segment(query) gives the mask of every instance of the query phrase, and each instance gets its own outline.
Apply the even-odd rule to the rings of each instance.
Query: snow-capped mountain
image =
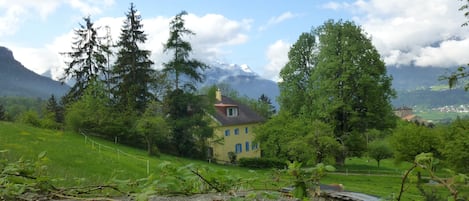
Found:
[[[244,64],[240,65],[234,64],[228,64],[220,62],[216,62],[209,65],[209,69],[204,70],[205,80],[202,84],[202,86],[207,86],[222,83],[228,84],[234,90],[238,91],[239,95],[249,97],[255,99],[259,98],[263,94],[267,95],[271,100],[274,105],[278,108],[278,105],[276,101],[277,96],[279,96],[279,90],[278,85],[274,81],[263,78],[253,71],[248,65]]]

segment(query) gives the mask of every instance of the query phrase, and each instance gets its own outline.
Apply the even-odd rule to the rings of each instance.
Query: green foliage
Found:
[[[447,199],[452,201],[463,200],[467,199],[469,195],[467,194],[460,196],[460,189],[463,189],[467,183],[469,179],[468,175],[462,174],[458,174],[450,169],[445,169],[446,172],[450,174],[450,177],[441,177],[436,174],[434,166],[438,163],[438,160],[434,157],[432,153],[423,153],[416,155],[412,166],[406,172],[402,180],[400,193],[396,200],[400,200],[405,190],[405,185],[408,181],[416,183],[417,187],[426,199],[433,198],[438,198],[441,196],[433,194],[436,191],[427,192],[422,185],[422,181],[421,174],[426,172],[434,182],[436,182],[446,188],[450,194],[450,195]],[[412,175],[415,171],[418,175]]]
[[[382,140],[377,140],[368,144],[368,155],[372,158],[377,161],[377,165],[379,169],[380,165],[380,161],[384,159],[391,158],[393,155],[392,149],[391,148],[386,141]]]
[[[0,97],[0,104],[4,105],[5,113],[5,119],[3,120],[12,121],[16,119],[17,119],[19,115],[25,112],[30,110],[35,111],[39,114],[41,112],[44,102],[43,100],[38,98],[16,97]]]
[[[439,149],[441,153],[443,158],[448,166],[456,171],[468,174],[469,172],[469,136],[469,119],[458,119],[449,126],[442,136],[442,143]]]
[[[83,18],[85,25],[80,24],[80,28],[74,30],[75,37],[71,47],[72,52],[61,53],[72,60],[70,61],[66,61],[67,66],[64,70],[64,75],[60,80],[63,82],[69,78],[73,79],[75,83],[64,98],[66,104],[78,100],[83,95],[85,90],[91,82],[100,78],[100,75],[105,74],[107,71],[106,67],[107,61],[105,53],[109,52],[109,48],[101,43],[102,38],[98,36],[97,29],[89,16]]]
[[[37,160],[35,162],[27,160],[22,158],[15,162],[10,162],[7,160],[0,160],[0,199],[5,200],[12,200],[17,199],[23,196],[27,193],[38,195],[53,190],[52,186],[48,183],[47,168],[46,164],[48,160],[46,156],[46,152],[42,152],[37,156]]]
[[[112,70],[111,81],[113,85],[113,94],[119,111],[127,111],[125,110],[135,111],[139,114],[142,114],[145,110],[147,103],[155,97],[150,91],[149,87],[156,84],[156,74],[150,66],[154,63],[149,59],[151,52],[148,50],[144,50],[139,47],[147,41],[147,36],[144,32],[141,16],[136,9],[133,3],[131,3],[129,10],[124,21],[119,39],[116,46],[118,49],[117,58]]]
[[[293,186],[294,188],[292,192],[293,196],[297,198],[302,199],[312,196],[320,196],[320,186],[319,186],[321,178],[325,176],[327,172],[335,171],[334,167],[329,165],[325,165],[321,163],[316,164],[316,166],[307,168],[303,168],[300,162],[295,161],[288,163],[288,169],[287,171],[289,175],[293,176]],[[312,193],[309,192],[310,189],[314,189],[314,192]]]
[[[161,144],[168,143],[169,134],[170,130],[169,126],[163,116],[162,107],[159,103],[155,102],[151,102],[148,106],[146,111],[142,117],[136,122],[136,130],[139,135],[143,138],[145,143],[146,143],[147,151],[149,155],[153,155],[158,151],[155,144]]]
[[[0,121],[6,120],[6,112],[4,107],[3,104],[0,104]]]
[[[438,129],[434,129],[423,126],[419,126],[413,123],[409,122],[401,122],[397,127],[393,133],[390,139],[390,143],[393,148],[394,152],[394,156],[397,161],[404,161],[411,162],[414,160],[415,156],[423,152],[439,155],[438,148],[442,145],[439,137],[440,133]]]
[[[205,108],[214,107],[207,105],[207,101],[202,96],[198,96],[184,91],[180,89],[176,89],[167,95],[165,101],[165,112],[170,115],[167,120],[171,128],[171,143],[180,156],[202,158],[206,156],[207,139],[213,136],[213,129],[210,125],[210,119],[207,118],[205,112]]]
[[[182,16],[188,15],[186,11],[182,11],[173,18],[170,23],[170,30],[169,37],[167,41],[164,45],[164,52],[172,52],[172,58],[169,62],[164,64],[164,71],[167,72],[174,73],[175,81],[175,88],[176,90],[180,89],[179,83],[180,81],[180,76],[184,75],[188,77],[190,82],[194,81],[197,82],[201,82],[203,79],[203,72],[199,71],[199,69],[202,71],[208,67],[207,65],[197,60],[189,58],[192,50],[192,46],[189,42],[184,40],[185,35],[194,35],[194,33],[190,30],[185,27],[185,21]],[[183,87],[187,87],[191,90],[195,89],[195,87],[192,83],[188,83]]]
[[[149,196],[156,194],[171,195],[188,195],[205,193],[213,191],[220,192],[226,192],[239,189],[245,181],[240,177],[232,175],[228,170],[214,170],[205,166],[199,166],[192,164],[190,164],[183,166],[176,165],[167,161],[160,164],[157,169],[158,174],[153,174],[139,181],[141,188],[134,196],[139,200],[148,200]]]
[[[110,101],[104,88],[104,83],[96,81],[91,83],[88,88],[84,91],[82,97],[76,101],[68,105],[67,110],[65,116],[65,122],[67,127],[75,131],[85,130],[85,131],[97,134],[104,134],[103,128],[107,127],[112,121],[111,119],[113,115],[110,107],[109,106]]]
[[[302,33],[289,51],[288,55],[289,61],[281,71],[280,76],[283,81],[279,83],[280,92],[279,103],[282,111],[289,111],[293,116],[304,115],[308,116],[312,114],[312,98],[311,94],[312,84],[311,76],[317,63],[317,45],[314,33],[310,32],[311,33]]]
[[[280,160],[275,158],[240,158],[238,161],[239,166],[242,167],[252,168],[259,169],[273,168],[280,169],[285,168],[286,164],[285,161]]]
[[[289,113],[281,112],[267,122],[257,127],[255,131],[256,133],[256,140],[262,144],[264,155],[269,158],[277,158],[284,161],[295,161],[310,162],[314,164],[324,162],[328,162],[329,157],[333,157],[340,151],[344,149],[342,147],[337,141],[334,136],[331,128],[326,124],[317,120],[312,122],[302,119],[292,117]]]
[[[17,122],[23,123],[29,125],[37,127],[40,127],[41,125],[41,121],[37,112],[30,110],[25,112],[24,112],[19,115],[17,119]]]
[[[392,78],[387,75],[386,68],[378,52],[361,28],[352,22],[335,22],[331,20],[314,30],[319,39],[318,56],[317,64],[310,79],[314,80],[311,93],[314,97],[313,101],[315,116],[333,126],[335,137],[340,138],[349,151],[349,155],[360,155],[366,147],[351,143],[355,143],[359,133],[363,133],[370,129],[384,130],[395,127],[395,118],[389,100],[396,95],[391,86]]]

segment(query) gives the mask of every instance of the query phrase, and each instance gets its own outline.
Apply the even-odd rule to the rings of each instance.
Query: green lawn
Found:
[[[276,173],[271,170],[262,170],[250,171],[249,169],[232,166],[210,164],[204,161],[193,160],[164,155],[160,157],[147,157],[146,151],[115,144],[111,142],[93,138],[86,138],[82,135],[72,132],[40,129],[19,124],[0,121],[0,150],[9,150],[5,152],[0,152],[0,157],[6,158],[10,161],[14,161],[21,157],[27,159],[34,160],[40,152],[46,151],[48,159],[48,176],[54,178],[55,185],[63,186],[76,185],[97,185],[109,182],[111,178],[136,180],[147,177],[147,163],[151,174],[158,174],[158,165],[165,161],[169,161],[182,167],[189,164],[193,164],[201,166],[207,166],[215,171],[222,170],[228,171],[230,175],[234,175],[247,179],[254,179],[249,187],[253,186],[257,189],[275,189],[289,184],[292,180],[287,176],[281,176],[280,181],[275,181]],[[382,197],[388,197],[399,194],[401,175],[410,164],[395,165],[391,160],[385,160],[381,162],[381,167],[377,168],[375,161],[367,161],[361,158],[347,159],[345,167],[339,167],[337,172],[329,174],[321,180],[326,184],[339,183],[344,185],[346,190],[365,193]],[[410,187],[403,200],[415,200],[421,198],[415,187]]]

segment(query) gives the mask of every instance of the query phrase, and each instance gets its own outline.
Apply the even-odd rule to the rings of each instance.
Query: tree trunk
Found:
[[[147,137],[145,141],[147,142],[147,152],[149,156],[152,156],[153,154],[152,147],[152,143],[151,139]]]

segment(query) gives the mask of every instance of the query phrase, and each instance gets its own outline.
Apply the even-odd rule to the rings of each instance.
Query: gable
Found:
[[[243,124],[258,123],[263,122],[266,120],[256,112],[245,105],[225,96],[221,96],[219,101],[218,99],[214,105],[215,109],[216,108],[215,112],[214,117],[222,126],[237,125]]]

